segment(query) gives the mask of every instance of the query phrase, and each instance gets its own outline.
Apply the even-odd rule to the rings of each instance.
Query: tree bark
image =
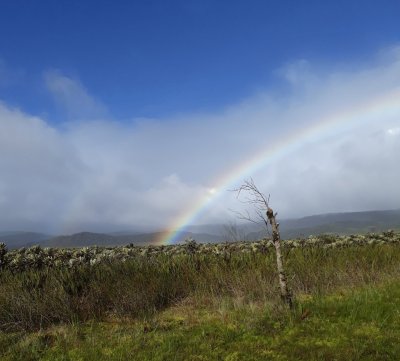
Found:
[[[281,250],[281,242],[279,230],[279,225],[276,221],[276,215],[269,206],[266,213],[267,217],[272,229],[272,238],[276,253],[277,267],[282,300],[287,304],[290,309],[292,309],[293,305],[292,295],[287,285],[286,275],[284,269]]]

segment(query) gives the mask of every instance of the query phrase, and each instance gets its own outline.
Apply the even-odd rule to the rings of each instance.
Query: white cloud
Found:
[[[305,80],[310,81],[312,77],[311,66],[308,61],[304,59],[300,59],[300,60],[286,64],[285,66],[278,70],[277,74],[283,77],[287,81],[293,85],[299,85],[297,84],[305,85]]]
[[[29,116],[19,111],[0,104],[0,167],[1,171],[0,186],[0,208],[2,216],[0,223],[0,229],[15,229],[26,228],[30,226],[48,228],[50,224],[58,221],[58,217],[64,205],[68,203],[69,195],[80,187],[82,171],[85,167],[73,150],[69,147],[66,139],[54,129],[49,126],[41,119]]]
[[[400,135],[400,127],[395,127],[397,128],[391,128],[387,130],[387,134],[391,136],[395,136]]]
[[[46,86],[57,103],[66,111],[70,118],[79,119],[93,119],[106,114],[106,110],[105,106],[91,96],[79,80],[67,76],[56,70],[51,70],[44,73],[44,78]]]
[[[329,117],[343,119],[355,109],[360,112],[386,94],[400,92],[400,56],[392,49],[390,54],[355,70],[313,72],[312,64],[308,64],[306,71],[299,66],[289,77],[292,88],[284,98],[276,96],[273,91],[254,95],[215,114],[190,115],[161,120],[134,120],[130,123],[103,120],[75,121],[60,129],[4,104],[0,105],[0,221],[0,229],[37,229],[58,232],[71,232],[85,229],[98,231],[170,226],[177,219],[207,203],[197,222],[225,221],[230,214],[229,209],[239,209],[243,206],[229,190],[232,184],[218,188],[232,169],[238,168],[258,152],[283,139],[290,133],[313,127]],[[238,173],[237,182],[252,175],[260,188],[271,195],[271,202],[282,217],[300,216],[320,212],[396,208],[400,207],[400,164],[399,109],[395,105],[388,110],[369,114],[349,123],[338,122],[308,138],[295,137],[277,152],[279,156],[254,173]],[[48,87],[72,115],[81,104],[87,114],[96,114],[99,105],[80,84],[58,73],[46,74]]]

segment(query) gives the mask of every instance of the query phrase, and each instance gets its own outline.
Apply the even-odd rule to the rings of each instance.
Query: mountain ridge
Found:
[[[282,239],[306,237],[312,234],[330,233],[341,234],[376,232],[384,231],[388,229],[400,229],[400,209],[391,210],[348,212],[339,212],[319,214],[297,218],[279,220]],[[144,232],[126,231],[106,233],[100,233],[83,231],[69,235],[60,235],[56,236],[35,232],[13,231],[1,231],[0,236],[0,242],[5,242],[10,249],[31,246],[37,244],[43,247],[64,247],[105,246],[113,246],[130,244],[141,245],[157,244],[156,240],[163,238],[167,233],[166,231],[152,232]],[[199,242],[212,243],[225,241],[252,240],[263,238],[267,235],[264,227],[247,224],[234,225],[218,224],[188,226],[181,232],[178,241],[181,242],[188,238],[192,238]]]

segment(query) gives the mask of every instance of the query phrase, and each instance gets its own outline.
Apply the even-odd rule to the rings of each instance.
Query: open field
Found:
[[[268,241],[233,244],[212,245],[213,252],[207,250],[207,246],[190,243],[160,251],[152,247],[147,250],[133,248],[136,255],[121,260],[105,258],[97,262],[85,260],[50,265],[34,261],[22,269],[10,266],[8,253],[3,254],[0,278],[0,360],[126,360],[395,360],[400,351],[398,340],[400,336],[400,251],[399,234],[390,232],[381,235],[357,236],[344,239],[331,236],[323,236],[309,240],[292,240],[284,249],[290,285],[296,298],[294,311],[287,310],[280,301],[273,249],[268,246]],[[93,250],[68,250],[93,254]]]
[[[199,308],[183,304],[169,309],[148,320],[139,320],[128,322],[101,322],[93,321],[80,324],[57,326],[33,333],[0,333],[1,360],[186,360],[362,360],[397,360],[400,353],[400,318],[399,314],[400,282],[395,281],[353,290],[340,291],[327,295],[303,297],[295,312],[264,308],[259,308],[255,305],[233,306],[228,300],[215,308]]]

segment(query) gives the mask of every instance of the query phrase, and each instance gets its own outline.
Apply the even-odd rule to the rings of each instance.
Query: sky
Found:
[[[400,30],[398,1],[239,1],[178,0],[168,1],[14,1],[2,1],[0,16],[0,230],[28,230],[55,233],[70,233],[84,230],[101,231],[164,229],[177,228],[186,224],[227,223],[247,207],[231,191],[251,176],[262,191],[270,195],[271,204],[283,218],[299,217],[317,213],[400,208]]]

